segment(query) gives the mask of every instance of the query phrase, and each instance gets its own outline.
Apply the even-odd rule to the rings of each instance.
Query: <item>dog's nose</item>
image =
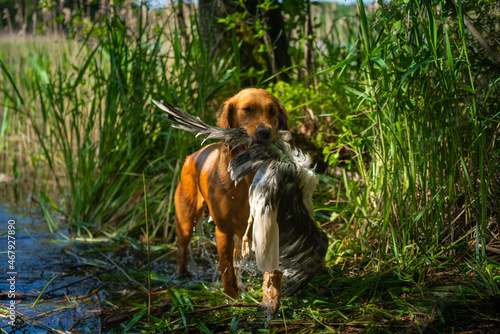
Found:
[[[263,126],[258,126],[257,128],[256,135],[257,133],[257,138],[261,143],[266,144],[270,142],[272,138],[272,132],[270,128]]]

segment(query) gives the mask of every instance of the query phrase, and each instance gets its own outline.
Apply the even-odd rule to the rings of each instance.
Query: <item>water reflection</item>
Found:
[[[61,332],[94,328],[98,328],[100,319],[88,316],[90,312],[95,311],[98,307],[95,301],[99,294],[90,297],[89,293],[96,285],[96,281],[88,280],[72,285],[83,278],[85,274],[77,269],[78,263],[76,259],[64,252],[68,237],[62,233],[51,235],[40,211],[32,208],[30,199],[18,188],[2,184],[2,190],[7,190],[10,199],[16,199],[16,205],[0,204],[0,302],[2,314],[1,324],[2,330],[8,333],[34,333]],[[61,287],[66,288],[54,290]]]

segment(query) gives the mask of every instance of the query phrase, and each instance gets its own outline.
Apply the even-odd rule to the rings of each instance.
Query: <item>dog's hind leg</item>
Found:
[[[175,220],[176,232],[178,239],[178,245],[176,275],[183,275],[187,274],[187,259],[189,251],[189,246],[193,233],[193,229],[202,217],[206,207],[204,199],[199,191],[195,178],[190,175],[188,165],[189,161],[186,161],[185,165],[181,173],[181,180],[177,187],[175,197]]]

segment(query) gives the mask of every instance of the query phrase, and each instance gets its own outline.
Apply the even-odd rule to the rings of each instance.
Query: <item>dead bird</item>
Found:
[[[205,136],[224,140],[224,145],[229,146],[232,150],[244,148],[235,154],[228,166],[227,170],[235,184],[254,174],[249,190],[250,215],[247,230],[243,239],[243,253],[248,253],[248,239],[252,239],[252,249],[255,253],[258,270],[264,271],[263,299],[262,306],[270,317],[279,309],[280,295],[291,295],[303,287],[323,268],[328,246],[327,234],[315,223],[312,195],[318,183],[308,155],[290,146],[291,134],[286,130],[278,130],[274,141],[264,144],[253,139],[244,128],[223,128],[211,126],[181,109],[173,106],[166,102],[153,101],[156,105],[167,113],[167,117],[176,123],[173,127]],[[285,278],[282,288],[283,274]]]

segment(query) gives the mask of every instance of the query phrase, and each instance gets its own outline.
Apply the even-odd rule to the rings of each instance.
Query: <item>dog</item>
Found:
[[[187,262],[188,248],[193,232],[193,228],[200,220],[207,206],[216,227],[216,241],[223,286],[225,293],[232,298],[238,298],[238,287],[233,260],[235,242],[234,237],[243,238],[246,231],[250,213],[249,198],[249,189],[253,179],[253,175],[248,175],[235,186],[227,170],[230,162],[237,153],[245,147],[234,150],[229,146],[225,146],[221,143],[215,143],[207,146],[187,157],[182,168],[180,180],[175,193],[175,223],[178,240],[178,248],[176,274],[185,274],[187,270]],[[288,130],[288,115],[281,101],[267,91],[260,89],[244,89],[224,103],[220,119],[220,128],[243,128],[253,140],[265,145],[275,140],[277,130]],[[281,285],[276,281],[275,286]]]
[[[176,216],[175,221],[179,245],[176,274],[181,275],[187,273],[187,252],[193,229],[207,206],[216,225],[216,235],[222,279],[225,292],[235,299],[238,294],[237,281],[233,260],[234,246],[234,236],[245,241],[244,246],[248,247],[249,231],[253,226],[253,249],[256,254],[257,266],[264,274],[262,306],[269,316],[273,315],[279,307],[283,275],[291,277],[285,292],[290,295],[306,284],[322,266],[328,246],[327,236],[313,221],[312,194],[317,182],[309,157],[298,150],[290,148],[287,113],[281,102],[267,91],[259,89],[245,89],[224,103],[220,124],[223,128],[209,126],[180,109],[164,103],[152,101],[159,107],[167,112],[169,118],[178,124],[173,127],[215,138],[224,139],[224,142],[210,145],[187,157],[181,172],[181,178],[175,194]],[[243,247],[244,254],[249,251]]]

